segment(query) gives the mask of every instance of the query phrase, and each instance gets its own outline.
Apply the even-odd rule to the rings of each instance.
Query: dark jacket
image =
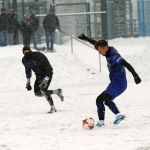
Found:
[[[25,56],[23,57],[22,62],[25,67],[26,77],[29,78],[30,78],[32,74],[31,73],[31,69],[34,73],[35,71],[36,78],[38,79],[42,79],[47,76],[47,77],[51,77],[53,73],[53,69],[48,60],[46,56],[43,54],[39,52],[30,52],[28,56],[27,57]]]
[[[49,14],[44,18],[43,22],[43,26],[46,32],[47,31],[55,31],[56,27],[58,30],[60,27],[59,21],[58,17],[54,14]]]
[[[39,25],[39,21],[37,17],[36,16],[32,14],[30,17],[30,20],[33,31],[36,31]]]
[[[14,28],[14,32],[18,32],[18,29],[21,29],[20,24],[18,20],[18,15],[17,14],[13,14],[12,18],[13,20]]]
[[[13,14],[8,14],[9,20],[8,31],[9,33],[13,33],[14,32],[15,24],[13,18]]]
[[[8,31],[9,27],[11,24],[10,23],[10,19],[9,15],[5,14],[1,14],[0,17],[0,31]]]
[[[23,33],[27,32],[31,33],[33,30],[30,20],[25,20],[25,19],[21,22],[21,26],[20,24],[21,28],[21,30]]]

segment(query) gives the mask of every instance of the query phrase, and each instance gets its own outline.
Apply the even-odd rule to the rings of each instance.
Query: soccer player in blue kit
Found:
[[[107,61],[109,73],[110,83],[106,89],[97,97],[96,101],[97,109],[99,120],[96,125],[98,126],[96,127],[100,127],[104,125],[105,113],[105,105],[108,106],[108,107],[116,116],[114,123],[114,124],[118,124],[123,120],[125,119],[125,116],[121,114],[119,110],[115,104],[113,100],[125,91],[127,87],[127,83],[125,67],[132,73],[135,83],[137,84],[141,83],[141,80],[139,76],[134,69],[126,60],[122,58],[115,48],[113,47],[108,46],[108,45],[107,41],[103,40],[96,41],[92,39],[89,38],[83,34],[81,34],[78,38],[89,42],[94,45],[95,49],[102,55],[105,56]]]

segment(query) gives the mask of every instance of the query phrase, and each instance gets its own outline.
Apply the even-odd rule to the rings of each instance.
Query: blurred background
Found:
[[[150,21],[150,0],[0,0],[0,8],[4,7],[8,10],[14,10],[18,15],[18,19],[20,23],[24,15],[30,14],[34,11],[36,12],[36,16],[38,16],[40,24],[39,24],[37,40],[41,43],[45,41],[45,35],[44,30],[42,24],[43,19],[48,13],[50,9],[54,11],[59,18],[61,30],[66,32],[72,35],[77,36],[82,33],[84,33],[90,37],[97,39],[102,39],[100,38],[108,39],[112,39],[120,37],[124,37],[125,38],[129,37],[150,36],[150,25],[149,27]],[[55,40],[57,44],[62,44],[65,40],[64,36],[58,33]],[[19,42],[22,43],[21,39]]]

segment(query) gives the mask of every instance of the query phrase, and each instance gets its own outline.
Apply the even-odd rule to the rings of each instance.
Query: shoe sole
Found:
[[[126,118],[127,117],[123,116],[117,120],[114,121],[114,124],[118,124]]]

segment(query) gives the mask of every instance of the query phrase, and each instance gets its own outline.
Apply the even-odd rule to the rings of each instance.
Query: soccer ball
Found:
[[[83,120],[82,123],[82,127],[87,130],[90,130],[94,128],[95,124],[95,122],[93,118],[87,118]]]

